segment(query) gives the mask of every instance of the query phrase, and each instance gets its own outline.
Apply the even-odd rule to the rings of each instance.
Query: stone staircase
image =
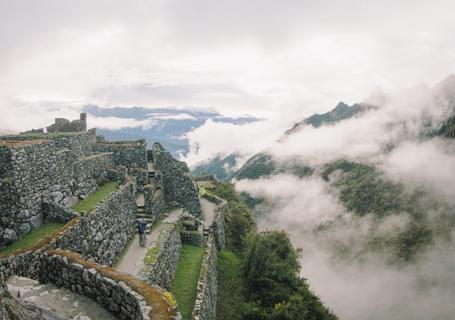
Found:
[[[150,216],[145,213],[145,209],[144,202],[143,194],[139,193],[136,196],[136,205],[137,209],[136,214],[136,220],[137,224],[140,220],[143,220],[148,224],[146,230],[146,234],[150,234],[152,225],[154,221],[153,220]]]

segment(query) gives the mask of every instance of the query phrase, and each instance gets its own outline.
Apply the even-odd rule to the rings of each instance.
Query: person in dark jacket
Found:
[[[139,243],[141,247],[145,247],[146,243],[146,230],[147,224],[144,220],[140,220],[138,223],[137,227],[139,235]]]

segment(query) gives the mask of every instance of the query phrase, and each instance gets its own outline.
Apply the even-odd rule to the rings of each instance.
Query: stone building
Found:
[[[80,119],[71,121],[63,118],[57,118],[55,119],[55,123],[47,127],[47,132],[49,133],[66,132],[83,132],[87,131],[87,118],[86,113],[81,113],[80,115]]]

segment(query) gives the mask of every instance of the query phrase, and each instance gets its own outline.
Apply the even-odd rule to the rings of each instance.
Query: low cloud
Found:
[[[269,147],[279,138],[284,129],[288,126],[279,121],[266,120],[243,124],[236,124],[216,122],[211,120],[207,120],[204,125],[193,130],[186,135],[190,146],[190,151],[187,155],[182,157],[182,160],[187,162],[190,166],[218,155],[222,157],[233,153],[237,153],[246,158]]]
[[[159,122],[153,119],[137,120],[137,119],[114,117],[97,117],[89,116],[88,119],[88,127],[90,127],[111,130],[116,130],[126,128],[141,127],[144,129],[152,128],[154,126]]]
[[[449,226],[452,219],[455,194],[455,146],[453,140],[430,137],[443,121],[454,113],[455,77],[451,76],[432,88],[422,85],[409,89],[404,92],[383,97],[379,106],[357,117],[317,128],[307,126],[296,133],[270,145],[266,150],[278,161],[297,160],[314,168],[316,173],[312,176],[300,178],[283,174],[251,181],[241,180],[236,182],[236,189],[265,199],[266,203],[255,208],[259,228],[264,229],[283,229],[287,231],[294,244],[303,250],[301,261],[303,277],[308,279],[311,287],[321,298],[342,319],[364,320],[397,319],[403,320],[428,319],[443,320],[452,318],[455,311],[452,299],[455,294],[453,274],[455,259],[453,233],[442,237],[441,224]],[[400,241],[400,234],[408,229],[413,220],[408,212],[395,212],[387,217],[381,218],[368,214],[362,217],[348,211],[341,202],[338,189],[318,176],[321,168],[330,161],[345,159],[374,165],[389,179],[401,184],[408,191],[422,190],[427,193],[420,195],[415,206],[424,207],[426,225],[433,230],[433,240],[421,249],[413,261],[406,264],[392,263],[398,249],[392,244]]]
[[[406,265],[390,264],[383,252],[365,252],[360,256],[338,258],[337,249],[348,247],[350,251],[357,253],[364,249],[364,244],[373,234],[392,237],[405,227],[409,220],[406,214],[394,215],[379,221],[370,216],[360,217],[346,211],[327,182],[318,178],[310,177],[299,178],[287,175],[280,175],[251,181],[247,180],[238,181],[236,185],[237,191],[247,191],[254,196],[265,198],[270,205],[260,207],[255,211],[260,229],[283,229],[287,231],[293,243],[304,251],[301,258],[302,276],[308,279],[311,287],[332,310],[342,319],[364,320],[398,319],[402,320],[429,319],[441,320],[450,319],[455,311],[452,298],[455,294],[455,281],[452,276],[455,265],[455,255],[452,250],[454,242],[437,241],[413,263]],[[318,229],[322,224],[327,227]]]

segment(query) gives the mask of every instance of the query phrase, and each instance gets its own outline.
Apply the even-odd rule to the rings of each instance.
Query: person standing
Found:
[[[147,224],[144,220],[140,220],[138,223],[137,227],[139,235],[139,244],[141,247],[145,247],[146,243],[146,230]]]

